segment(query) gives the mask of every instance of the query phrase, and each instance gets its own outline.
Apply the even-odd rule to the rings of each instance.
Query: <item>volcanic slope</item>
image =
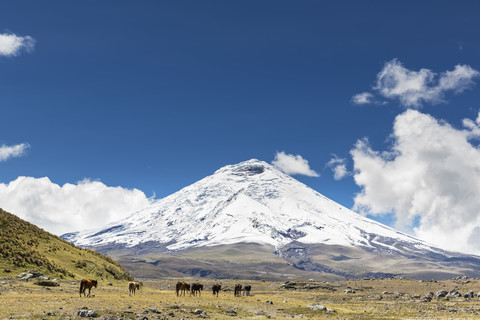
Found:
[[[253,159],[234,165],[225,166],[209,176],[167,197],[119,222],[94,230],[65,234],[62,238],[84,247],[93,247],[118,258],[133,272],[135,266],[137,271],[146,275],[170,275],[187,274],[216,277],[232,276],[262,278],[291,278],[323,274],[338,277],[406,275],[417,277],[432,277],[443,278],[458,274],[476,275],[480,262],[480,258],[442,250],[417,239],[359,215],[329,199],[263,161]]]
[[[119,280],[132,280],[131,274],[110,258],[94,251],[80,248],[30,223],[23,220],[12,214],[0,209],[0,276],[15,276],[23,272],[33,270],[53,278],[72,279],[93,278],[106,281]]]

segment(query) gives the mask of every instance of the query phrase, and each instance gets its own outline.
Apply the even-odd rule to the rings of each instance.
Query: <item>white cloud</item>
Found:
[[[355,95],[352,98],[352,102],[356,104],[362,105],[363,104],[369,104],[373,102],[374,95],[371,93],[367,92],[363,92]]]
[[[98,181],[84,180],[74,184],[67,183],[61,186],[52,182],[48,178],[18,177],[17,179],[6,184],[0,182],[0,207],[46,230],[58,235],[68,232],[98,227],[125,217],[150,205],[153,201],[147,198],[143,192],[137,189],[127,189],[120,187],[110,187]]]
[[[431,116],[414,110],[408,110],[396,117],[392,136],[393,145],[390,150],[383,152],[374,151],[369,145],[367,140],[359,140],[351,153],[354,163],[354,180],[363,189],[355,198],[354,209],[366,214],[377,215],[395,213],[398,228],[411,227],[415,222],[414,232],[420,238],[447,249],[480,254],[480,243],[477,236],[480,232],[480,149],[470,140],[480,138],[480,124],[469,119],[463,121],[465,128],[457,129],[442,121],[438,121]]]
[[[469,66],[465,65],[457,65],[453,71],[447,71],[440,76],[439,82],[437,88],[441,91],[452,90],[459,93],[470,87],[474,83],[472,79],[479,76],[480,73]]]
[[[19,157],[24,155],[29,147],[29,144],[25,143],[20,144],[11,146],[4,145],[0,146],[0,162],[8,160],[10,158],[15,157]]]
[[[287,154],[283,152],[277,152],[274,159],[272,163],[276,168],[285,173],[289,175],[302,175],[315,177],[319,177],[319,174],[310,168],[307,160],[303,159],[303,157],[299,155],[295,155]]]
[[[7,56],[15,56],[19,54],[21,50],[25,50],[29,53],[34,47],[35,41],[32,37],[28,36],[23,37],[12,34],[0,34],[0,55]]]
[[[346,176],[350,174],[347,169],[346,166],[346,161],[348,161],[344,158],[338,158],[335,154],[334,156],[327,164],[327,166],[331,168],[334,174],[334,179],[336,180],[340,180],[342,179]]]
[[[450,91],[457,93],[461,92],[470,87],[474,84],[473,79],[480,76],[480,72],[467,65],[459,65],[455,66],[454,70],[444,72],[439,75],[426,68],[422,68],[418,71],[409,70],[402,65],[397,59],[393,59],[385,64],[384,68],[378,73],[376,83],[373,89],[385,98],[394,99],[398,99],[403,106],[419,108],[424,103],[436,104],[444,102],[445,93]],[[374,102],[375,98],[373,94],[369,92],[363,92],[352,97],[353,102],[359,104],[365,104]]]

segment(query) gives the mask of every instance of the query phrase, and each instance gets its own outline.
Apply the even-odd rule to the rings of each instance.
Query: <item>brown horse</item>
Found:
[[[140,284],[137,282],[130,282],[128,283],[129,291],[129,295],[130,297],[133,293],[133,296],[135,296],[135,292],[137,289],[140,290]]]
[[[250,292],[252,288],[251,285],[245,285],[244,288],[244,295],[249,296],[250,296]]]
[[[98,284],[97,280],[87,279],[82,279],[80,285],[80,298],[82,293],[88,297],[90,296],[91,288],[93,287],[97,288],[97,284]],[[88,289],[88,295],[86,295],[86,289]]]
[[[234,291],[234,296],[241,296],[242,289],[242,285],[238,284],[236,286],[235,284]]]
[[[203,290],[203,285],[199,283],[193,283],[191,286],[191,292],[190,294],[194,296],[198,293],[199,296],[201,296],[201,290]]]
[[[183,281],[179,281],[176,285],[176,292],[177,296],[181,296],[183,293],[183,296],[185,296],[185,292],[190,290],[190,285],[186,283]]]
[[[221,286],[220,284],[216,284],[212,286],[212,290],[214,296],[215,294],[218,298],[219,291],[221,290]]]

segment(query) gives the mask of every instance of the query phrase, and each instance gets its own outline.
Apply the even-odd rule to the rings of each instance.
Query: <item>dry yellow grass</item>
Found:
[[[176,280],[147,281],[140,291],[133,297],[128,297],[127,282],[102,283],[91,291],[96,296],[89,298],[79,297],[78,286],[70,281],[63,281],[59,287],[46,288],[35,285],[33,281],[25,281],[14,279],[0,279],[0,319],[76,319],[78,311],[85,307],[98,313],[100,319],[141,319],[145,317],[149,319],[199,319],[203,317],[210,319],[290,319],[294,318],[317,319],[480,319],[480,298],[468,299],[464,298],[440,299],[434,298],[429,303],[421,300],[426,293],[455,289],[462,293],[472,290],[477,294],[480,290],[480,280],[461,281],[421,282],[414,280],[385,279],[381,280],[361,280],[330,282],[297,281],[293,286],[297,289],[285,289],[281,282],[230,280],[220,280],[223,289],[218,298],[213,296],[210,290],[204,290],[200,297],[177,297],[174,290]],[[232,289],[235,283],[253,285],[252,296],[234,297]],[[308,305],[320,304],[335,311],[331,312],[311,310]],[[212,280],[196,279],[208,289],[214,284]],[[344,293],[345,288],[352,288],[356,292],[352,294]]]

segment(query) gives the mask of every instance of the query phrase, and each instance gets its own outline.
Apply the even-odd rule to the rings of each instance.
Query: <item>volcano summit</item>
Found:
[[[444,278],[456,275],[476,276],[480,265],[480,258],[443,250],[357,214],[329,199],[265,162],[253,159],[234,165],[225,166],[209,176],[165,198],[125,219],[98,229],[66,234],[61,237],[80,246],[93,248],[116,257],[135,275],[135,267],[141,266],[142,275],[154,276],[156,267],[163,266],[162,274],[185,273],[202,276],[221,277],[245,277],[241,273],[233,271],[241,265],[241,270],[252,276],[267,278],[291,278],[316,275],[343,277],[403,275],[420,278],[429,277]]]

